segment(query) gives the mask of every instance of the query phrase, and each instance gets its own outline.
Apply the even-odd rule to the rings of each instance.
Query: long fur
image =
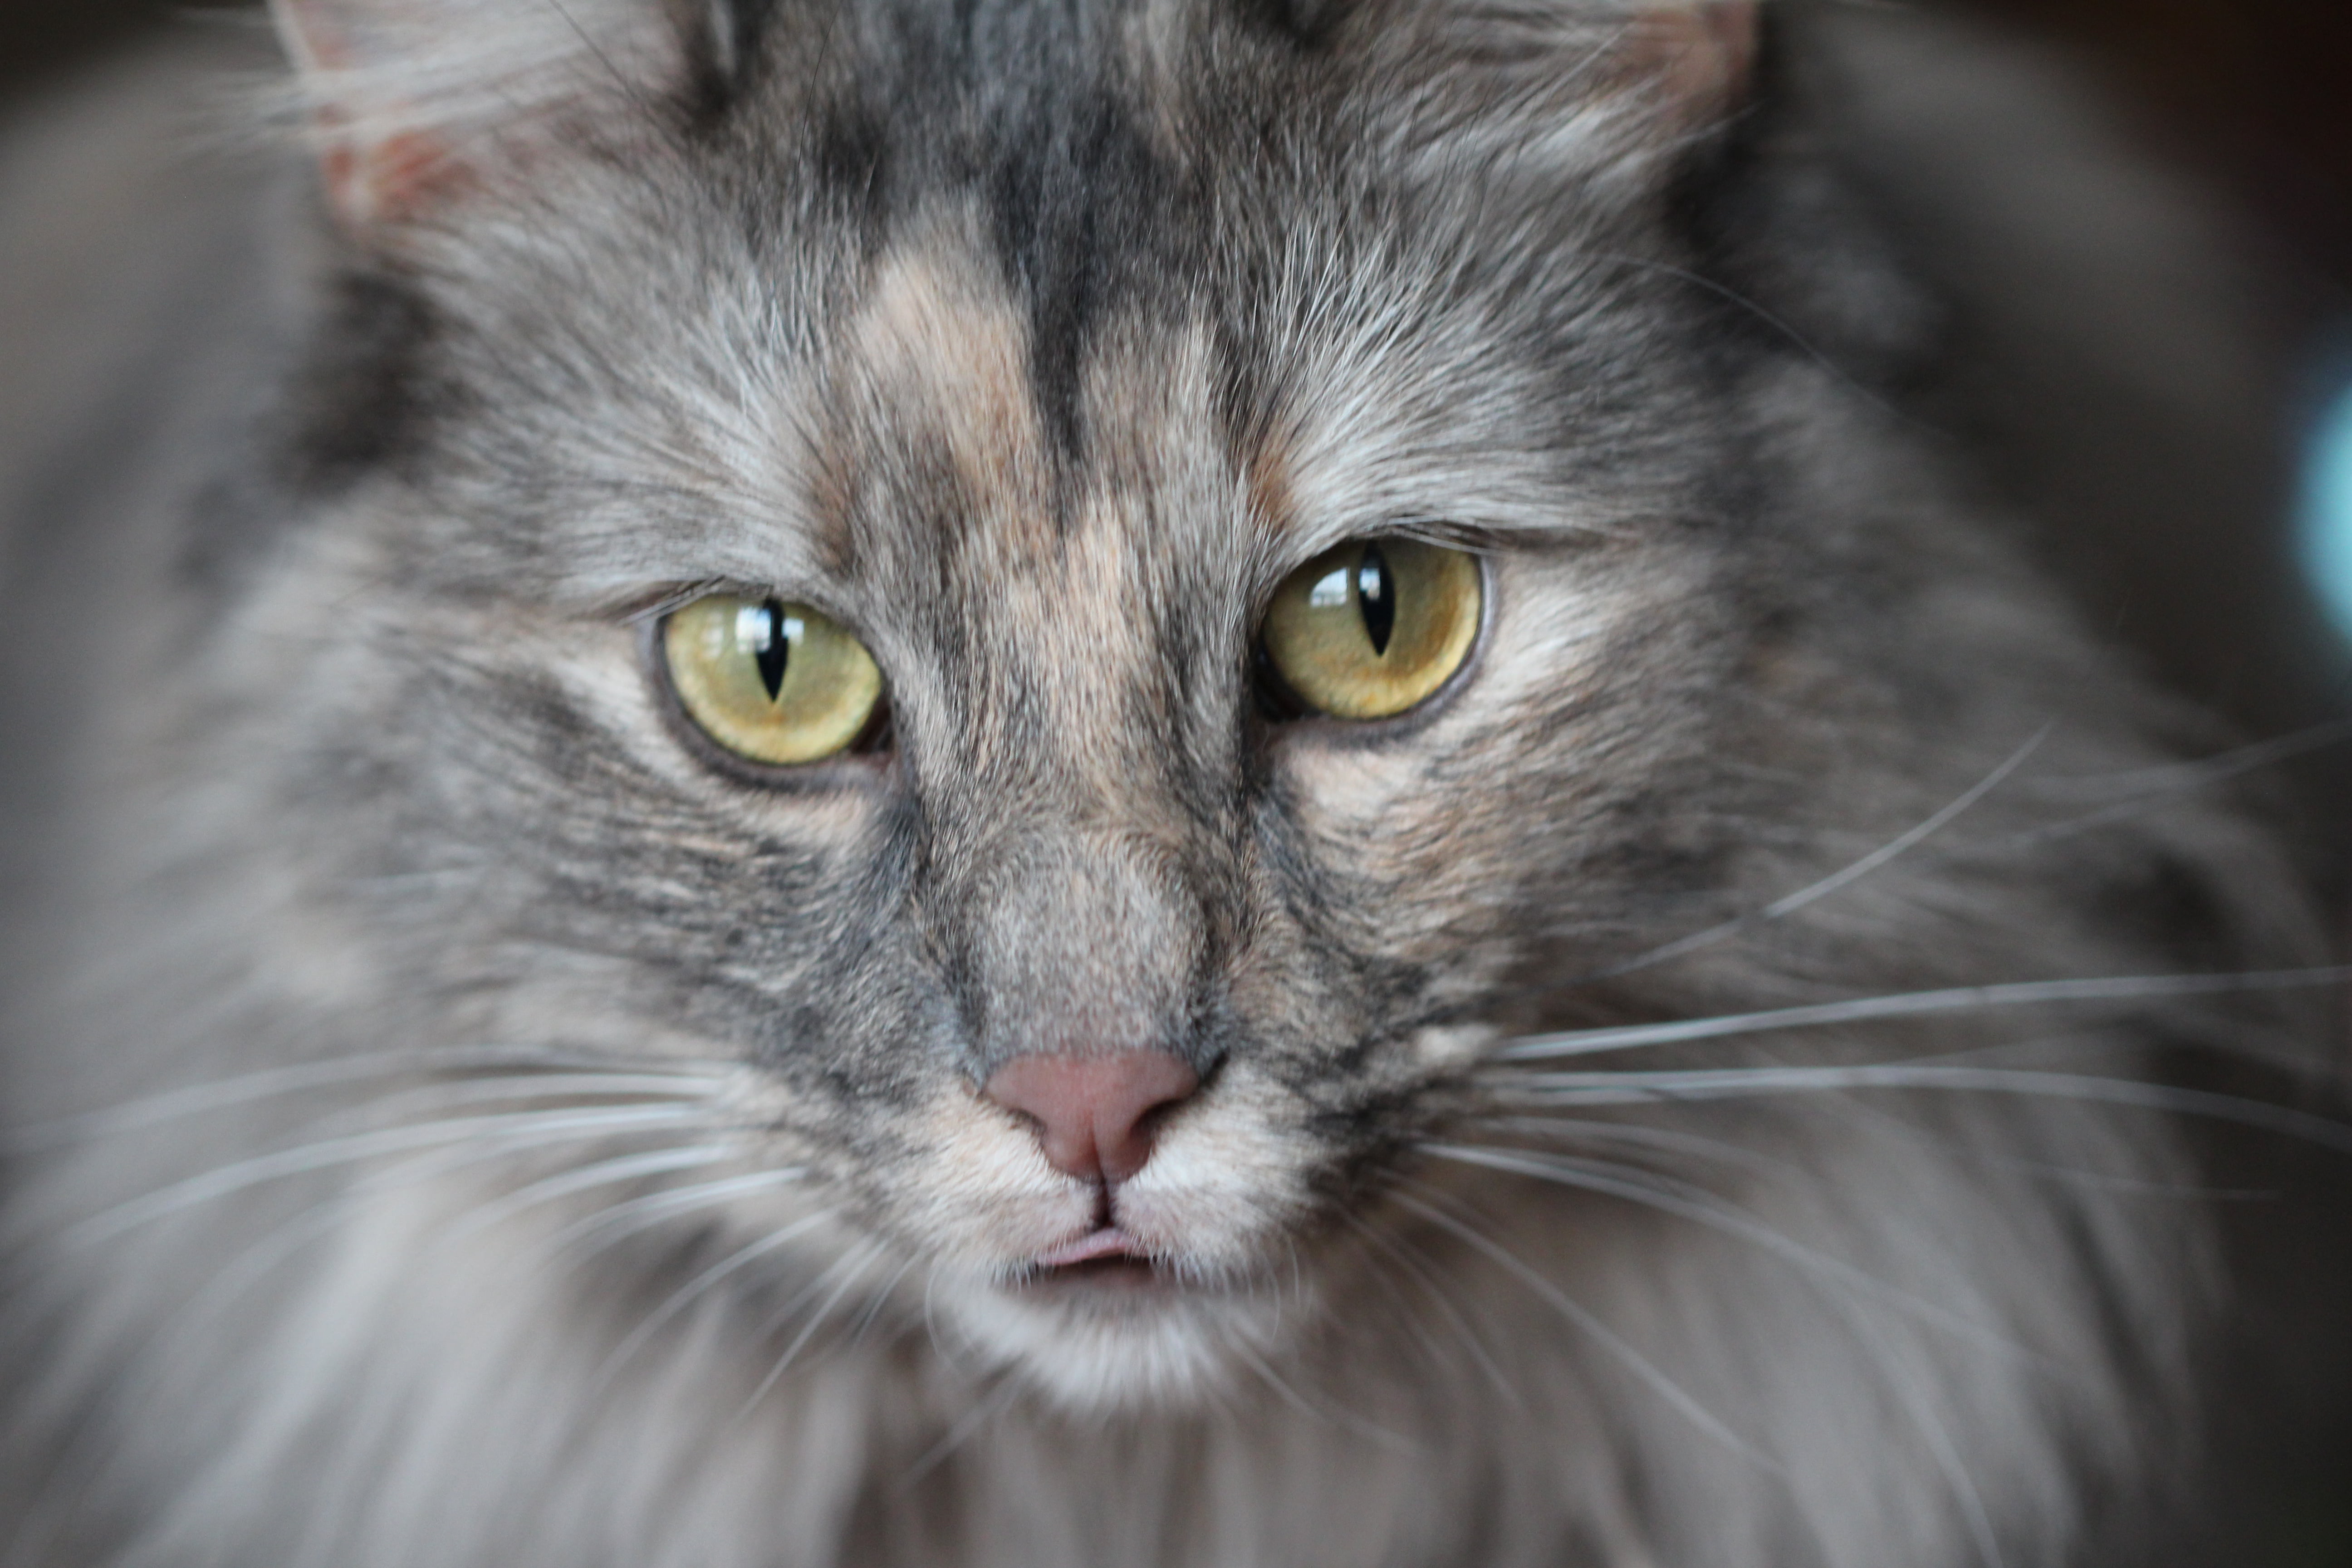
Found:
[[[349,66],[307,29],[368,18],[546,20],[512,5],[286,6],[333,138],[438,135],[456,179],[327,217],[297,161],[160,165],[122,110],[178,91],[179,58],[63,104],[17,142],[2,242],[56,278],[106,259],[78,313],[19,296],[9,387],[54,390],[6,438],[10,872],[5,1060],[14,1141],[0,1549],[23,1564],[687,1565],[1550,1564],[1982,1568],[2059,1563],[2187,1461],[2196,1328],[2216,1296],[2210,1235],[2149,1056],[2212,1032],[2298,1029],[2292,989],[2009,994],[2019,1005],[1618,1046],[1561,1075],[1574,1032],[1970,985],[2284,970],[2313,960],[2299,892],[2258,826],[2164,767],[2214,742],[2206,723],[2135,679],[2013,548],[1956,454],[1897,406],[1937,361],[1939,309],[1855,180],[1833,16],[1677,7],[1206,4],[646,5],[626,20],[667,47],[579,52],[502,100],[503,57],[360,28]],[[1482,552],[1494,607],[1472,674],[1424,714],[1376,731],[1272,721],[1251,690],[1255,618],[1283,576],[1343,539],[1393,531]],[[660,613],[718,584],[803,595],[858,628],[892,681],[888,762],[759,787],[706,765],[644,666]],[[1084,1037],[1183,1054],[1208,1079],[1120,1199],[1167,1247],[1150,1290],[1038,1289],[1023,1265],[1091,1204],[973,1084],[1037,1041]],[[121,209],[75,227],[39,200],[96,163]],[[1779,1069],[1923,1066],[1935,1073],[1793,1083]]]

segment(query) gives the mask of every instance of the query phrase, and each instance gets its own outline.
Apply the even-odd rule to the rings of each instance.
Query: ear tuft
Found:
[[[1760,40],[1759,0],[1696,0],[1691,4],[1669,5],[1646,11],[1631,20],[1624,54],[1626,74],[1650,81],[1650,91],[1668,120],[1687,132],[1717,121],[1741,102],[1752,76]]]
[[[331,202],[346,226],[360,233],[379,230],[436,205],[538,139],[551,142],[561,121],[585,100],[633,86],[652,87],[673,63],[675,37],[661,0],[270,0],[273,18],[301,78]]]
[[[1341,23],[1342,47],[1368,63],[1385,89],[1400,98],[1431,149],[1452,148],[1490,166],[1499,158],[1527,167],[1641,168],[1654,163],[1732,115],[1746,100],[1759,53],[1762,0],[1361,0]]]

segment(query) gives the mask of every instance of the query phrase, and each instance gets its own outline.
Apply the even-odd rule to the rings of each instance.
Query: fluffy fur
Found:
[[[122,119],[187,68],[170,62],[52,115],[15,154],[9,277],[108,263],[86,310],[26,322],[12,388],[51,388],[8,446],[11,752],[7,1085],[19,1134],[6,1333],[8,1561],[110,1566],[1547,1564],[1931,1568],[2064,1562],[2096,1500],[2133,1497],[2175,1458],[2210,1244],[2171,1127],[2111,1100],[2220,1002],[1967,1007],[1903,1019],[1603,1041],[1581,1031],[1977,984],[2281,967],[2305,958],[2297,894],[2259,831],[2164,768],[2201,728],[2133,680],[2006,544],[1947,450],[1887,400],[1934,358],[1937,315],[1847,180],[1823,18],[1730,6],[1126,1],[594,6],[303,0],[284,6],[329,178],[270,160],[156,170]],[[1256,616],[1286,574],[1339,540],[1402,530],[1482,552],[1494,607],[1472,677],[1423,714],[1371,730],[1269,720],[1251,685]],[[646,666],[649,619],[709,584],[786,592],[855,626],[891,682],[887,757],[752,785],[686,747]],[[1207,1079],[1119,1202],[1164,1267],[1146,1289],[1024,1278],[1094,1202],[973,1086],[1014,1053],[1109,1043],[1181,1054]],[[77,226],[40,198],[96,162],[125,209]]]

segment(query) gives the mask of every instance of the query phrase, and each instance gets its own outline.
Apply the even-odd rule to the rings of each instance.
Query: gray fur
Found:
[[[2210,794],[2145,794],[2144,773],[2205,742],[2201,723],[2134,681],[2007,545],[1940,444],[1885,400],[1934,361],[1937,312],[1847,183],[1815,16],[1775,17],[1754,81],[1709,97],[1619,8],[790,1],[583,9],[579,47],[504,98],[497,51],[364,78],[369,113],[339,134],[444,136],[464,177],[404,208],[350,204],[340,232],[289,159],[153,163],[157,132],[121,120],[218,66],[175,58],[56,107],[14,144],[0,242],[89,289],[8,330],[9,1092],[16,1121],[1,1546],[24,1564],[654,1565],[1565,1564],[1916,1568],[2066,1562],[2092,1514],[2168,1474],[2213,1263],[2189,1169],[2164,1118],[2027,1093],[1818,1094],[1572,1112],[1535,1100],[1514,1037],[1972,983],[2284,966],[2307,956],[2298,894],[2260,831]],[[1389,528],[1442,534],[1488,554],[1496,609],[1475,675],[1429,712],[1373,731],[1269,721],[1252,696],[1255,616],[1285,574],[1338,540]],[[643,665],[646,614],[714,583],[787,591],[857,626],[891,679],[892,752],[756,788],[683,748]],[[1012,1052],[1109,1043],[1179,1052],[1209,1077],[1131,1192],[1187,1283],[1149,1296],[1023,1293],[1007,1273],[1087,1202],[972,1086]],[[2183,1005],[2015,1012],[1690,1045],[1579,1063],[1622,1073],[1911,1059],[2131,1075],[2203,1020]],[[1923,846],[1775,920],[1752,917],[1897,838],[2023,759]],[[79,225],[58,191],[127,193]]]

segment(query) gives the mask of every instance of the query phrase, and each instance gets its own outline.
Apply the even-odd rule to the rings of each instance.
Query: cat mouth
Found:
[[[1023,1282],[1031,1287],[1081,1283],[1132,1287],[1165,1283],[1172,1275],[1143,1244],[1116,1226],[1105,1226],[1033,1258]]]

